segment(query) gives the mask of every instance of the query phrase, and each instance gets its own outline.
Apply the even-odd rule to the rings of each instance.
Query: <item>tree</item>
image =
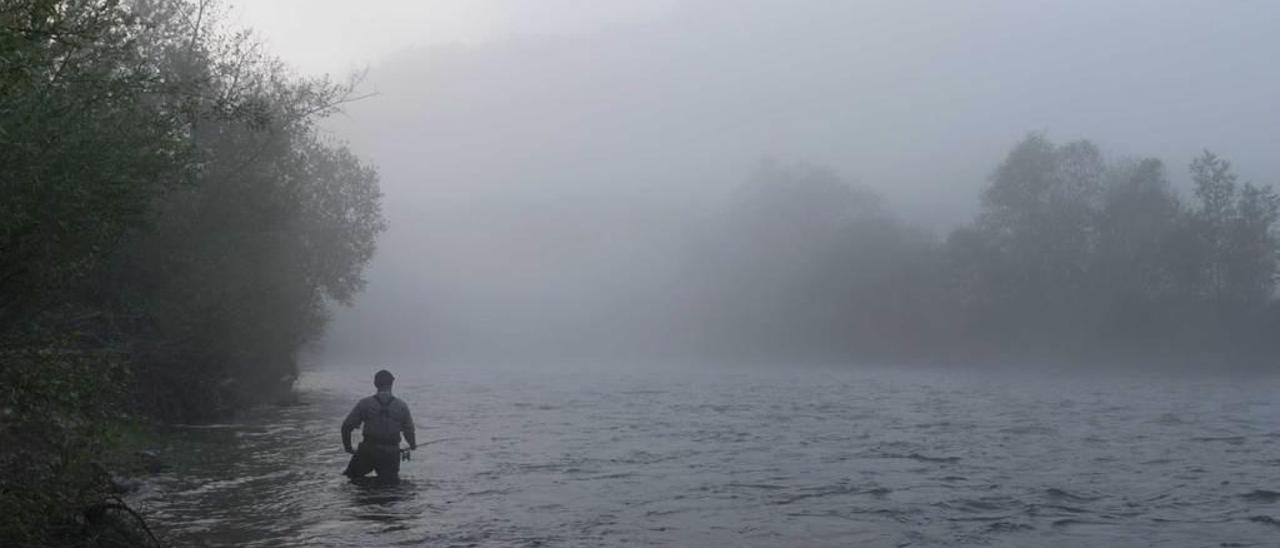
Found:
[[[1098,243],[1093,268],[1096,289],[1112,301],[1133,304],[1158,300],[1185,288],[1178,285],[1171,267],[1170,240],[1176,235],[1183,209],[1165,177],[1163,164],[1158,159],[1145,159],[1110,168],[1102,207],[1098,220]]]
[[[965,233],[950,240],[961,247],[951,249],[954,264],[984,263],[978,271],[968,266],[965,276],[975,285],[963,290],[974,292],[987,316],[983,322],[1013,341],[1041,338],[1050,332],[1054,341],[1077,341],[1085,325],[1080,320],[1090,313],[1090,266],[1097,239],[1096,225],[1106,168],[1097,147],[1085,140],[1058,146],[1041,135],[1032,134],[1017,144],[991,177],[991,183],[983,193],[982,208],[972,233]],[[962,259],[955,255],[981,251],[983,258]]]
[[[148,343],[136,346],[148,405],[166,415],[189,420],[207,418],[288,387],[297,374],[295,352],[322,332],[331,303],[349,304],[363,286],[362,271],[374,252],[376,236],[383,230],[377,172],[340,144],[324,140],[316,128],[316,120],[350,99],[356,80],[340,85],[324,79],[297,79],[245,33],[225,33],[215,13],[203,4],[181,4],[170,10],[150,48],[165,64],[177,94],[169,100],[180,112],[199,168],[191,183],[155,200],[155,229],[135,232],[118,253],[107,293],[115,297],[111,307],[141,319],[131,336]],[[198,39],[184,39],[179,29]]]
[[[1200,253],[1201,294],[1223,306],[1244,307],[1265,303],[1271,299],[1275,288],[1277,263],[1277,241],[1274,229],[1280,213],[1280,199],[1270,187],[1258,187],[1249,182],[1240,187],[1229,162],[1207,150],[1189,165],[1199,206],[1193,211],[1193,221]]]
[[[1228,240],[1230,244],[1228,255],[1227,284],[1230,299],[1240,303],[1266,304],[1274,298],[1277,276],[1277,253],[1278,245],[1275,227],[1280,217],[1280,198],[1270,186],[1259,187],[1247,182],[1241,190],[1236,206],[1236,215]]]
[[[5,60],[0,76],[0,190],[0,203],[0,330],[30,327],[33,316],[66,306],[68,291],[81,286],[98,269],[126,232],[146,224],[153,198],[187,177],[187,149],[171,112],[156,107],[151,99],[162,90],[161,78],[136,45],[135,37],[147,29],[119,2],[100,0],[49,1],[28,0],[0,4],[0,57]]]
[[[1194,159],[1190,165],[1195,195],[1199,201],[1194,217],[1201,254],[1201,290],[1205,296],[1217,300],[1224,298],[1227,290],[1228,240],[1231,226],[1235,217],[1236,175],[1230,171],[1230,163],[1206,150],[1201,156]]]
[[[830,168],[805,164],[784,164],[768,161],[760,163],[750,177],[732,195],[729,208],[707,251],[697,256],[705,283],[699,293],[706,296],[707,319],[702,323],[715,331],[707,338],[724,344],[736,353],[795,351],[809,351],[815,332],[841,328],[817,318],[816,309],[836,304],[829,294],[827,303],[813,304],[808,286],[823,255],[835,248],[849,225],[882,216],[877,195],[850,183]],[[833,336],[824,336],[823,342],[830,343]]]
[[[131,412],[144,411],[181,419],[209,418],[230,411],[226,403],[262,400],[293,380],[297,347],[320,333],[330,303],[350,303],[363,284],[361,274],[383,225],[376,171],[339,144],[321,138],[314,123],[348,99],[355,84],[294,77],[244,32],[228,32],[217,21],[215,4],[204,0],[14,0],[0,3],[0,235],[0,447],[0,545],[83,545],[85,507],[101,502],[105,481],[96,463],[113,425]]]

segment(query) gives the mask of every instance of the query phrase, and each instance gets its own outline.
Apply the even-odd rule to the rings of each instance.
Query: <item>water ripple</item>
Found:
[[[338,445],[337,424],[368,382],[344,372],[311,372],[301,379],[303,406],[259,408],[233,424],[175,427],[173,445],[161,452],[169,467],[130,501],[149,513],[161,533],[176,546],[363,546],[367,545],[514,546],[680,545],[937,546],[952,545],[1271,546],[1280,524],[1280,484],[1274,479],[1280,413],[1273,381],[1038,382],[965,378],[957,374],[826,370],[817,371],[680,369],[642,372],[438,369],[422,373],[398,372],[402,394],[418,418],[422,448],[402,470],[407,481],[393,488],[358,487],[338,475],[347,458]]]

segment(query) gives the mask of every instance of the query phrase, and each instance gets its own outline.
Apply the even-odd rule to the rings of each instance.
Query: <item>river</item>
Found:
[[[642,368],[424,367],[397,367],[396,392],[414,411],[421,448],[401,470],[406,482],[389,489],[347,484],[337,425],[356,399],[371,392],[371,368],[309,370],[299,381],[299,404],[251,409],[232,424],[175,428],[170,447],[160,449],[169,466],[129,500],[151,518],[159,535],[178,546],[597,546],[601,545],[762,546],[1275,546],[1280,533],[1280,382],[1273,380],[1011,378],[988,374],[877,369],[676,367]]]

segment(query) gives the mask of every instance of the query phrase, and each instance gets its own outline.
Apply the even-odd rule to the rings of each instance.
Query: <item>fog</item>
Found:
[[[0,546],[282,545],[706,546],[1263,546],[1275,544],[1280,409],[1280,202],[1276,120],[1280,120],[1279,3],[830,1],[345,0],[24,0],[0,2],[0,348]]]
[[[1186,4],[1084,2],[1045,6],[1014,2],[775,3],[694,1],[598,17],[599,21],[537,27],[454,44],[407,47],[372,62],[362,88],[377,95],[349,106],[330,129],[380,168],[388,227],[368,274],[368,289],[353,309],[338,311],[322,351],[333,358],[414,356],[418,359],[561,359],[630,353],[642,357],[679,356],[707,324],[690,314],[690,292],[702,286],[689,273],[729,208],[733,191],[764,161],[822,166],[881,196],[887,213],[941,240],[976,214],[981,190],[1010,147],[1032,131],[1056,140],[1091,139],[1111,161],[1140,156],[1163,159],[1174,188],[1188,189],[1187,162],[1206,147],[1229,156],[1243,179],[1268,184],[1280,170],[1270,149],[1280,76],[1270,69],[1275,42],[1271,26],[1280,9],[1258,3]]]

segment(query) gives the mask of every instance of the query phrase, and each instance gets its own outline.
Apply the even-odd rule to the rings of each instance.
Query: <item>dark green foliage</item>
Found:
[[[128,370],[122,356],[107,352],[70,351],[47,348],[4,351],[0,377],[0,469],[0,540],[7,546],[45,546],[57,544],[79,544],[83,539],[86,526],[79,511],[99,502],[108,483],[99,459],[112,440],[104,426],[120,419],[115,410],[127,387]]]
[[[64,299],[69,288],[81,285],[110,254],[127,230],[144,224],[153,198],[184,175],[186,149],[172,115],[147,105],[160,81],[134,46],[134,36],[143,30],[118,2],[94,1],[57,2],[33,0],[0,4],[0,152],[0,266],[0,324],[23,321]]]
[[[0,222],[0,494],[0,546],[130,542],[127,536],[97,536],[92,522],[125,510],[102,502],[106,476],[100,458],[112,445],[108,426],[141,413],[186,421],[225,415],[236,406],[278,396],[296,377],[295,352],[321,332],[330,303],[350,303],[363,286],[362,271],[383,228],[376,172],[340,145],[322,140],[314,123],[349,98],[353,85],[295,78],[246,34],[225,32],[212,3],[171,0],[15,0],[0,3]]]
[[[347,304],[362,287],[361,271],[373,253],[375,237],[382,229],[376,173],[341,146],[321,142],[309,114],[334,107],[349,89],[320,82],[297,82],[284,75],[279,65],[251,55],[220,66],[228,72],[203,76],[220,95],[254,105],[251,117],[202,112],[191,134],[202,166],[192,185],[168,193],[155,203],[156,229],[137,233],[120,252],[111,286],[118,307],[136,310],[147,319],[137,335],[150,342],[139,357],[147,402],[166,416],[188,420],[202,419],[290,386],[295,375],[294,352],[321,332],[330,300]]]

